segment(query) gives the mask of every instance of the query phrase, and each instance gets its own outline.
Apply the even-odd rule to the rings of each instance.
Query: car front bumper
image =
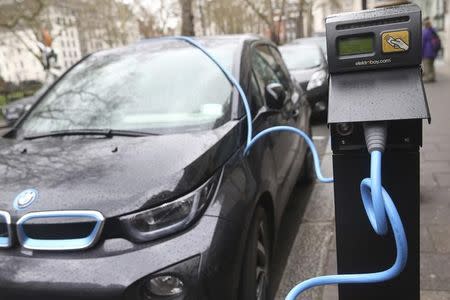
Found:
[[[76,252],[54,252],[32,251],[21,248],[0,250],[0,287],[1,299],[15,300],[66,299],[131,299],[136,300],[147,299],[232,299],[236,291],[240,273],[239,262],[235,261],[240,238],[238,227],[220,218],[204,215],[193,227],[177,235],[155,242],[140,244],[134,244],[124,239],[110,239],[102,242],[92,249]],[[142,294],[143,287],[150,277],[167,274],[174,275],[184,282],[184,293],[177,297],[157,297],[147,298]]]

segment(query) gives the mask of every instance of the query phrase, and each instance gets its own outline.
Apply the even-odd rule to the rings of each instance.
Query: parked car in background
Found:
[[[2,109],[2,113],[7,124],[7,126],[12,126],[24,113],[28,111],[31,107],[37,100],[39,96],[46,89],[42,88],[37,91],[34,95],[22,98],[23,99],[16,100],[6,105]]]
[[[270,288],[272,278],[270,264],[284,210],[296,182],[302,177],[308,152],[305,140],[288,133],[273,134],[256,143],[248,155],[244,155],[247,119],[239,96],[219,68],[203,52],[180,40],[152,39],[118,49],[100,51],[86,57],[60,78],[38,101],[0,142],[0,189],[2,193],[0,200],[0,247],[0,283],[1,297],[8,300],[101,299],[141,300],[162,299],[273,300]],[[239,81],[250,101],[255,133],[275,125],[289,125],[310,133],[310,107],[302,90],[294,83],[276,45],[255,35],[197,38]]]
[[[328,107],[329,81],[328,65],[323,52],[319,46],[315,45],[296,44],[287,44],[281,47],[280,50],[292,76],[299,82],[301,86],[307,93],[307,97],[315,116],[323,116],[326,114]]]
[[[7,125],[8,126],[12,126],[22,115],[28,111],[39,98],[41,96],[42,96],[54,80],[53,79],[43,83],[45,84],[40,83],[39,87],[32,95],[15,100],[8,104],[2,107],[2,113]],[[30,81],[30,85],[35,81]]]
[[[30,109],[33,105],[46,91],[49,87],[61,74],[58,70],[52,69],[47,77],[47,80],[43,84],[37,81],[31,80],[22,82],[19,88],[26,91],[25,87],[29,87],[26,89],[34,91],[33,94],[11,102],[7,105],[3,106],[1,110],[7,126],[11,126],[24,114]],[[34,87],[39,89],[32,89]]]
[[[309,37],[297,39],[290,42],[290,44],[309,45],[316,45],[320,47],[323,52],[325,56],[325,59],[327,59],[327,44],[325,35],[321,35],[317,36]]]

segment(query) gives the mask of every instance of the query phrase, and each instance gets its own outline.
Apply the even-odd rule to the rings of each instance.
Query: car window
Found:
[[[252,68],[254,72],[262,95],[265,95],[265,89],[268,84],[273,83],[279,83],[281,84],[280,80],[271,66],[268,60],[268,55],[261,52],[258,48],[254,48],[252,52]],[[271,55],[269,56],[274,58]]]
[[[264,106],[264,101],[263,94],[261,94],[261,90],[254,72],[253,71],[251,75],[250,86],[250,97],[252,114],[255,115],[258,111],[260,108]]]
[[[97,129],[138,130],[161,133],[211,129],[220,126],[230,118],[232,86],[218,67],[199,50],[181,41],[172,42],[165,44],[150,42],[121,49],[103,52],[90,56],[72,69],[45,95],[24,121],[19,128],[23,135],[32,135],[58,130]],[[236,45],[231,43],[225,44],[217,43],[208,48],[227,69],[231,71]]]
[[[272,50],[273,57],[274,57],[276,62],[279,67],[276,69],[278,70],[277,73],[280,78],[282,78],[281,80],[285,82],[286,82],[286,87],[290,86],[290,75],[288,70],[282,57],[279,52],[274,47],[270,47],[271,51]]]
[[[281,57],[278,61],[277,59],[274,55],[274,53],[268,45],[260,45],[256,47],[256,50],[267,63],[277,78],[279,83],[281,83],[287,90],[289,87],[289,76],[285,74],[282,65],[283,64],[280,64]]]

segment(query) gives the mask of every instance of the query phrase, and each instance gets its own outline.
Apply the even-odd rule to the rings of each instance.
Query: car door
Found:
[[[272,52],[278,66],[278,75],[285,78],[291,88],[291,96],[287,104],[290,114],[289,125],[298,128],[305,132],[310,133],[310,110],[306,95],[303,91],[300,86],[295,86],[287,67],[284,62],[280,53],[276,47],[272,46],[270,47]],[[303,164],[303,158],[306,153],[307,145],[303,138],[293,136],[291,140],[290,149],[287,154],[291,167],[287,175],[289,179],[295,180],[298,174],[296,174],[299,168],[299,164]]]
[[[268,107],[266,100],[265,113],[265,118],[267,127],[280,125],[284,125],[297,127],[296,120],[300,113],[300,109],[293,99],[298,101],[298,93],[296,92],[290,79],[284,72],[281,65],[277,61],[271,49],[271,46],[265,43],[255,44],[252,50],[252,68],[260,90],[261,94],[267,96],[266,87],[272,83],[279,83],[284,87],[286,94],[286,98],[281,109],[273,109]],[[278,188],[277,199],[285,203],[290,193],[290,188],[286,190],[287,185],[292,185],[290,180],[286,180],[291,171],[293,158],[296,154],[293,147],[298,142],[298,138],[291,134],[287,133],[272,133],[269,138],[273,141],[272,146],[272,150],[274,157],[276,173],[276,180]]]

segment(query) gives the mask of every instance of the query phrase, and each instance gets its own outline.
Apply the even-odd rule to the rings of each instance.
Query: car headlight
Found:
[[[218,173],[197,189],[189,194],[171,202],[133,214],[120,217],[119,221],[123,227],[125,232],[130,240],[136,242],[145,242],[166,236],[184,229],[193,223],[204,210],[209,202],[213,197],[219,182],[219,175]]]
[[[327,78],[327,72],[323,70],[319,70],[312,75],[310,80],[307,86],[307,91],[308,91],[323,85]]]

